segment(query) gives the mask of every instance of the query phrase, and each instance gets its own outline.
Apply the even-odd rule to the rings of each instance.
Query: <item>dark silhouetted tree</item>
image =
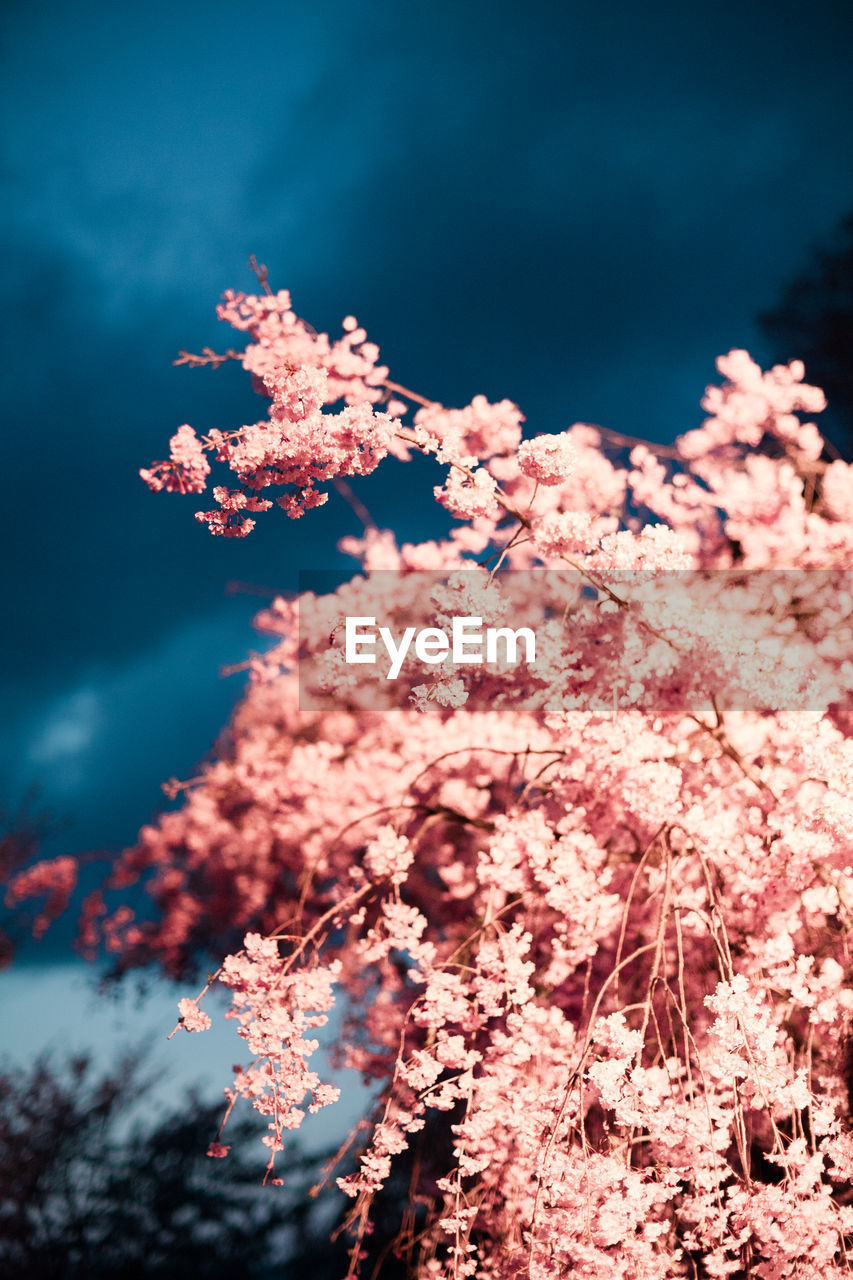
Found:
[[[821,428],[848,460],[853,456],[853,212],[841,221],[831,242],[817,249],[806,267],[784,290],[777,305],[759,316],[762,328],[771,341],[774,358],[781,362],[796,358],[803,360],[809,381],[823,387],[829,405],[822,419]]]
[[[209,1280],[233,1276],[260,1277],[283,1272],[269,1270],[276,1256],[285,1257],[283,1200],[260,1187],[264,1162],[244,1140],[255,1127],[249,1123],[242,1134],[229,1133],[232,1149],[229,1161],[208,1160],[204,1152],[218,1125],[221,1105],[185,1104],[147,1126],[128,1113],[147,1086],[130,1057],[109,1074],[95,1079],[89,1060],[81,1056],[56,1069],[43,1058],[26,1074],[8,1067],[0,1075],[0,1274],[38,1280],[101,1280],[106,1277],[197,1277]]]

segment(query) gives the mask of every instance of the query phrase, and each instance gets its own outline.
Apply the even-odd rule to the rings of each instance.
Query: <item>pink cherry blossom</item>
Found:
[[[178,1005],[186,1031],[211,1025],[199,1004],[212,985],[226,991],[240,1062],[226,1088],[227,1110],[248,1105],[265,1117],[268,1182],[291,1133],[338,1099],[338,1087],[322,1077],[320,1046],[371,1084],[377,1102],[349,1163],[333,1172],[348,1200],[354,1277],[377,1193],[404,1163],[420,1222],[412,1263],[419,1280],[724,1277],[805,1280],[848,1275],[853,1151],[847,1076],[853,1020],[853,715],[853,489],[849,464],[829,459],[814,421],[825,401],[798,361],[763,372],[744,351],[729,351],[702,403],[707,418],[667,447],[584,424],[521,442],[522,414],[509,400],[448,408],[396,384],[352,315],[334,342],[296,317],[288,292],[226,295],[218,314],[247,339],[237,356],[268,404],[258,422],[198,436],[186,425],[172,437],[169,459],[142,474],[151,489],[201,493],[212,460],[224,474],[202,519],[218,535],[242,537],[276,504],[294,519],[327,500],[329,485],[425,454],[435,471],[434,496],[457,520],[452,532],[401,546],[393,530],[368,528],[341,541],[362,571],[329,595],[275,600],[257,619],[272,646],[249,661],[249,685],[216,752],[192,779],[172,786],[183,802],[143,829],[83,907],[82,944],[104,946],[125,970],[153,962],[183,980],[204,953],[216,962],[204,989]],[[340,637],[346,616],[382,616],[393,629],[445,627],[455,615],[536,625],[537,662],[408,666],[380,705],[342,660]],[[43,862],[11,879],[8,901],[47,896],[37,931],[64,908],[77,876],[73,858]],[[425,1171],[423,1145],[432,1131],[444,1133],[439,1169]],[[152,905],[138,920],[120,898],[138,884]],[[217,1134],[207,1154],[228,1155]]]

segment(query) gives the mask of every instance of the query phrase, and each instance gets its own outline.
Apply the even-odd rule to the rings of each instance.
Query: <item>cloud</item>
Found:
[[[82,767],[82,759],[91,748],[96,738],[102,716],[100,698],[93,688],[82,688],[62,699],[50,709],[45,721],[36,728],[25,755],[29,768],[47,765],[58,767],[62,772],[53,776],[63,791],[80,776],[74,766]],[[71,773],[66,771],[70,765],[75,770]]]
[[[45,699],[25,705],[3,746],[10,795],[17,801],[35,780],[40,784],[40,806],[57,818],[74,817],[73,825],[53,838],[67,852],[132,842],[139,825],[166,802],[160,786],[170,776],[187,776],[210,749],[244,683],[239,677],[222,678],[219,669],[229,661],[240,662],[251,647],[263,648],[263,640],[250,629],[250,617],[260,602],[239,597],[226,603],[219,613],[186,624],[142,654],[89,669],[81,682]]]

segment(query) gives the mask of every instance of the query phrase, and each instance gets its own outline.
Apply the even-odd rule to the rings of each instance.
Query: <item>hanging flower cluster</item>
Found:
[[[853,562],[853,468],[829,457],[811,416],[824,405],[797,362],[764,373],[741,351],[718,361],[724,384],[707,391],[705,423],[665,449],[582,424],[521,442],[521,414],[507,401],[451,411],[397,387],[352,318],[334,343],[297,318],[283,293],[226,296],[219,315],[250,338],[240,359],[271,404],[262,422],[198,439],[184,426],[173,439],[169,460],[142,474],[152,489],[201,492],[210,454],[233,474],[203,518],[215,534],[246,535],[269,487],[291,517],[326,499],[320,485],[420,450],[446,469],[435,495],[461,522],[445,539],[399,547],[391,530],[345,540],[364,575],[327,597],[275,603],[259,620],[276,645],[252,664],[252,678],[219,754],[186,788],[182,807],[147,827],[113,867],[109,890],[144,881],[155,908],[141,924],[88,907],[86,937],[107,936],[125,968],[157,960],[170,975],[186,975],[200,951],[219,953],[222,964],[200,996],[180,1001],[180,1027],[198,1033],[208,1024],[202,997],[214,982],[230,990],[232,1017],[250,1058],[227,1088],[228,1111],[242,1098],[267,1117],[270,1171],[291,1130],[338,1095],[308,1064],[338,995],[341,1007],[333,1053],[380,1088],[366,1143],[338,1181],[350,1204],[353,1276],[370,1240],[372,1202],[396,1164],[413,1156],[412,1195],[430,1208],[418,1231],[404,1214],[399,1245],[420,1280],[719,1277],[806,1280],[847,1276],[853,1226],[853,1132],[847,1083],[853,1018],[853,746],[850,567]],[[341,619],[354,612],[441,626],[452,613],[473,611],[500,624],[517,605],[538,618],[537,669],[439,664],[426,680],[390,682],[382,708],[358,697],[339,647]],[[660,585],[688,573],[703,575],[713,608],[740,592],[740,633]],[[769,620],[784,643],[748,669],[743,647]],[[13,898],[67,884],[56,867],[14,880]],[[300,704],[298,655],[314,657],[319,704]],[[428,1141],[434,1122],[451,1135],[443,1166]],[[767,671],[780,697],[768,710],[756,691]],[[513,596],[497,570],[516,570]],[[217,1134],[208,1154],[227,1156]]]

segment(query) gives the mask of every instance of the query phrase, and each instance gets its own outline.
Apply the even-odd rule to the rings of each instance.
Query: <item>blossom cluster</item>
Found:
[[[203,516],[215,533],[246,534],[271,485],[290,516],[325,499],[319,485],[421,450],[444,470],[435,496],[460,522],[445,538],[401,547],[390,530],[345,539],[363,574],[328,596],[274,604],[258,620],[275,644],[251,663],[251,679],[217,754],[184,789],[182,805],[146,828],[112,868],[107,894],[142,881],[153,905],[143,923],[87,906],[87,934],[113,938],[122,968],[157,961],[169,975],[186,978],[204,952],[222,961],[202,995],[180,1001],[180,1027],[203,1032],[211,983],[230,991],[230,1017],[250,1058],[227,1087],[228,1112],[242,1098],[267,1117],[270,1164],[292,1130],[337,1095],[309,1065],[324,1032],[330,1053],[379,1088],[366,1142],[338,1177],[349,1204],[353,1276],[367,1252],[373,1202],[396,1166],[408,1162],[414,1201],[429,1208],[415,1239],[403,1213],[401,1235],[419,1280],[720,1277],[841,1280],[853,1231],[853,1138],[847,1077],[853,1021],[853,734],[849,595],[842,579],[853,558],[853,468],[829,457],[813,422],[824,401],[797,362],[764,373],[741,351],[718,361],[724,382],[706,393],[706,422],[663,451],[583,423],[521,442],[521,413],[507,401],[449,410],[391,384],[364,332],[348,317],[335,344],[297,318],[285,293],[226,296],[219,315],[251,339],[241,360],[271,404],[264,422],[209,436],[201,452],[186,427],[173,439],[170,460],[144,475],[152,488],[199,492],[211,449],[240,484],[214,490],[220,510]],[[498,623],[508,610],[498,568],[529,572],[526,607],[542,612],[542,672],[443,668],[413,692],[395,681],[382,708],[359,699],[334,640],[345,615],[420,616],[426,624],[473,612]],[[660,589],[670,572],[707,574],[714,602],[738,579],[744,628],[770,619],[792,655],[804,641],[832,679],[817,689],[799,659],[772,669],[786,701],[758,709],[736,636]],[[317,706],[301,703],[296,659],[304,649],[317,655]],[[69,883],[54,866],[12,883],[15,897]],[[572,594],[547,572],[572,569]],[[340,1016],[332,1043],[328,1019],[338,991]],[[444,577],[424,592],[423,569]],[[218,1133],[208,1154],[228,1155]]]
[[[42,861],[12,876],[6,894],[6,906],[15,906],[25,900],[36,897],[45,899],[33,922],[33,936],[40,937],[45,933],[51,922],[63,913],[76,886],[78,877],[78,865],[75,857],[63,856]]]

